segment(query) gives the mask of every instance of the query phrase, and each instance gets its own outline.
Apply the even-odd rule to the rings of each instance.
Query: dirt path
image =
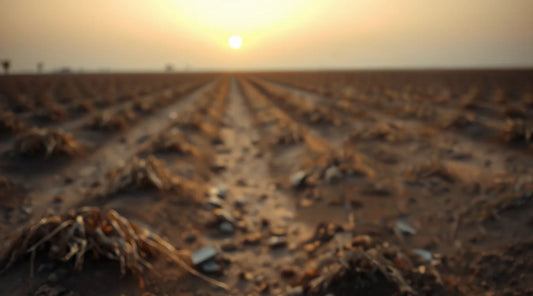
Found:
[[[216,163],[224,166],[225,170],[212,180],[212,186],[229,189],[224,201],[222,209],[232,214],[235,208],[239,208],[242,213],[241,225],[237,227],[235,233],[222,235],[218,232],[207,233],[205,237],[205,243],[221,246],[235,245],[236,250],[223,253],[232,263],[224,273],[223,281],[227,283],[240,294],[246,294],[257,290],[253,281],[242,280],[241,273],[249,273],[255,280],[259,280],[263,283],[279,278],[279,268],[290,255],[287,247],[274,250],[268,246],[269,229],[285,229],[289,235],[297,229],[297,233],[305,231],[304,225],[294,221],[295,211],[294,200],[276,188],[270,175],[268,163],[269,151],[260,151],[257,145],[260,135],[253,125],[251,115],[245,104],[243,95],[235,78],[231,78],[226,115],[228,123],[221,131],[224,146],[216,156]],[[242,241],[251,233],[262,233],[262,243],[248,245]]]

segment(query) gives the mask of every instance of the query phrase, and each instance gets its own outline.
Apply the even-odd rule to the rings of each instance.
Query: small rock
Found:
[[[254,232],[256,233],[251,233],[245,236],[243,240],[243,242],[244,244],[253,245],[259,244],[262,238],[262,234],[259,232]]]
[[[233,234],[235,230],[235,229],[232,223],[228,222],[229,221],[224,221],[219,225],[219,229],[222,233],[227,234]]]
[[[311,253],[315,251],[320,245],[320,242],[318,241],[314,241],[316,242],[305,244],[304,247],[304,251],[308,252],[306,253]]]
[[[242,271],[238,274],[239,279],[244,280],[250,281],[253,280],[253,275],[251,273]]]
[[[217,219],[217,220],[221,222],[225,221],[235,224],[235,218],[227,211],[221,208],[213,210],[213,213]]]
[[[293,188],[301,188],[305,187],[306,180],[308,175],[307,174],[305,171],[301,170],[291,176],[290,181]]]
[[[270,221],[269,220],[265,218],[261,218],[261,228],[264,228],[262,229],[269,227],[270,223]]]
[[[54,283],[58,282],[58,275],[54,272],[52,273],[48,276],[47,281],[50,283]]]
[[[313,205],[313,201],[310,199],[306,198],[302,198],[301,200],[300,198],[299,205],[304,208],[305,208],[309,207]]]
[[[419,257],[424,260],[429,262],[430,261],[434,258],[433,257],[432,253],[426,250],[422,249],[412,249],[411,252]]]
[[[304,295],[304,291],[302,286],[297,286],[292,288],[285,293],[284,296],[302,296]]]
[[[137,143],[138,144],[140,144],[146,142],[149,138],[149,136],[147,135],[142,135],[142,136],[138,138]]]
[[[269,290],[269,285],[266,283],[261,283],[257,286],[256,287],[256,291],[260,293],[267,293]]]
[[[209,191],[209,195],[213,195],[223,199],[226,197],[229,190],[229,189],[223,186],[215,186],[217,187],[212,187]]]
[[[194,243],[197,239],[197,238],[195,234],[190,234],[185,237],[185,242],[189,244],[190,244]]]
[[[206,204],[212,207],[217,208],[221,208],[222,206],[222,204],[220,198],[216,196],[210,196],[207,201]]]
[[[276,248],[283,247],[287,245],[287,241],[286,237],[280,236],[273,236],[269,238],[268,243],[271,248]]]
[[[286,266],[281,269],[281,276],[284,278],[293,278],[297,276],[299,272],[299,271],[296,267],[290,266]]]
[[[333,206],[341,206],[343,205],[343,201],[342,198],[338,197],[333,197],[328,200],[328,205]]]
[[[192,254],[192,262],[194,266],[197,266],[206,262],[212,259],[217,255],[217,251],[214,246],[209,246],[201,249],[197,251]]]
[[[355,209],[363,207],[364,203],[361,199],[356,198],[352,198],[351,197],[350,202],[351,207]]]
[[[220,247],[221,247],[222,251],[227,252],[233,252],[237,250],[239,246],[235,243],[231,241],[226,242],[222,243]]]
[[[216,163],[212,165],[211,165],[210,169],[215,173],[219,173],[225,171],[227,167],[223,164],[218,163],[218,164]]]
[[[237,180],[235,184],[238,186],[243,187],[247,186],[247,183],[245,179],[241,178]]]
[[[235,208],[241,209],[245,207],[247,203],[245,198],[244,197],[240,197],[236,200],[235,200],[233,204]]]
[[[67,296],[71,296],[75,295],[74,292],[70,291],[63,287],[58,285],[50,286],[45,284],[41,286],[34,292],[33,296],[58,296],[62,295]]]
[[[426,267],[424,265],[420,265],[419,267],[418,265],[418,272],[422,274],[424,274],[426,271]]]
[[[341,179],[342,175],[341,171],[339,170],[337,166],[330,166],[325,172],[325,178],[328,183],[333,183],[338,180]]]
[[[220,273],[221,271],[222,270],[220,265],[215,262],[211,260],[206,262],[201,265],[201,271],[205,273],[211,274]]]
[[[270,234],[276,236],[286,236],[287,234],[287,229],[279,227],[274,227],[270,229]]]
[[[397,231],[398,231],[402,234],[407,235],[414,235],[416,234],[416,230],[410,225],[406,222],[404,221],[398,220],[395,227]]]
[[[54,203],[60,203],[64,201],[64,197],[61,195],[56,195],[53,200]]]
[[[20,209],[24,214],[29,215],[32,213],[32,209],[30,207],[26,206],[22,206]]]
[[[366,235],[359,235],[352,238],[352,246],[357,247],[362,247],[366,249],[367,248],[371,247],[373,243],[373,239],[370,236]]]
[[[38,273],[42,273],[44,272],[53,270],[55,268],[55,264],[53,263],[45,263],[47,264],[43,264],[39,265],[38,269],[37,270]]]

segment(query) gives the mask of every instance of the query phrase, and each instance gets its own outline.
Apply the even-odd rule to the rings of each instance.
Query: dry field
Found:
[[[219,74],[133,74],[6,76],[0,78],[0,295],[416,295],[533,295],[533,71],[279,72]]]

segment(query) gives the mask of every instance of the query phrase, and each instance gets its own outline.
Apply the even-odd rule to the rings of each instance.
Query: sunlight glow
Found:
[[[234,49],[238,49],[241,48],[243,42],[241,37],[237,35],[233,35],[228,39],[228,43],[230,47]]]

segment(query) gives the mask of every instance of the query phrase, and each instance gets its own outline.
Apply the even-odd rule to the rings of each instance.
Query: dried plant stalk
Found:
[[[121,130],[127,128],[127,121],[125,117],[121,115],[117,114],[112,114],[108,112],[102,112],[92,117],[92,118],[88,124],[88,127],[99,130]]]
[[[152,187],[161,190],[169,190],[177,186],[177,182],[172,177],[169,171],[164,166],[162,162],[153,156],[150,156],[146,159],[135,158],[117,169],[110,171],[107,175],[108,185],[106,189],[106,194],[113,194],[129,188],[139,188]]]
[[[200,151],[193,145],[188,142],[185,137],[179,130],[175,129],[170,130],[161,134],[156,140],[153,145],[154,151],[167,152],[176,152],[181,154],[196,155],[196,156],[200,154]]]
[[[83,150],[83,145],[78,142],[68,133],[56,130],[33,128],[16,138],[11,151],[18,155],[29,156],[42,156],[46,157],[54,155],[66,155],[70,156],[78,154]]]
[[[177,264],[188,272],[214,285],[227,289],[226,285],[203,275],[194,270],[187,261],[187,252],[177,250],[169,243],[153,232],[130,221],[111,209],[102,210],[94,207],[83,207],[61,215],[54,215],[43,218],[37,222],[31,223],[19,231],[9,239],[6,247],[0,250],[0,262],[4,266],[0,272],[4,272],[16,262],[29,254],[31,255],[31,272],[33,276],[33,265],[37,252],[48,250],[48,255],[51,259],[63,261],[74,261],[74,269],[81,271],[87,254],[93,254],[97,257],[101,256],[120,263],[121,274],[129,272],[137,275],[153,268],[148,261],[152,256],[161,255],[166,257]]]
[[[275,132],[274,139],[274,144],[281,145],[290,145],[304,142],[304,133],[302,129],[298,126],[294,124],[280,124]]]

